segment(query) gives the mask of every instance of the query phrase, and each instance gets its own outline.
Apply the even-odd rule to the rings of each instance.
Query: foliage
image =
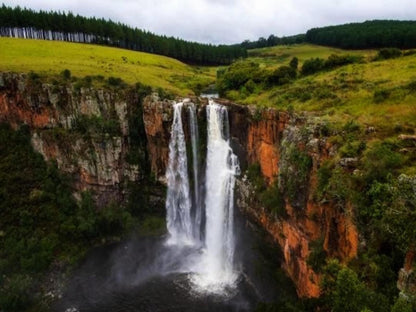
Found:
[[[104,118],[101,116],[92,115],[90,116],[81,114],[75,119],[74,126],[74,130],[79,132],[82,134],[87,135],[85,134],[102,135],[108,134],[111,136],[117,136],[121,135],[121,130],[118,118],[117,116],[109,116],[109,118]]]
[[[70,70],[66,69],[64,69],[61,73],[62,77],[66,80],[69,80],[71,78],[71,74]]]
[[[290,82],[291,80],[296,78],[296,73],[295,69],[289,66],[280,66],[280,67],[275,70],[274,70],[272,74],[268,76],[268,81],[269,85],[282,85]]]
[[[325,64],[324,60],[320,58],[315,58],[307,60],[303,63],[301,70],[302,75],[310,75],[320,71],[324,68],[324,64]]]
[[[394,188],[389,192],[392,192],[391,200],[386,204],[385,213],[383,216],[383,224],[387,231],[392,237],[396,245],[404,252],[410,248],[414,248],[416,237],[416,178],[411,178],[404,175],[400,175]]]
[[[306,41],[311,43],[348,49],[359,49],[378,48],[393,47],[407,49],[415,47],[416,25],[415,21],[374,20],[373,20],[360,23],[353,23],[341,25],[309,29],[306,33]]]
[[[402,56],[402,53],[400,49],[396,48],[384,48],[379,50],[376,59],[379,60],[383,60],[395,58]]]
[[[279,188],[278,184],[276,180],[265,190],[260,194],[260,200],[263,206],[276,217],[286,217],[287,215],[285,207],[285,202],[284,197]]]
[[[374,291],[366,286],[366,284],[360,281],[356,273],[352,270],[350,268],[341,266],[337,260],[330,259],[324,267],[321,285],[323,293],[323,301],[326,308],[325,311],[344,312],[360,312],[369,310],[375,312],[385,312],[389,311],[389,305],[386,297],[381,294]]]
[[[62,32],[68,41],[68,34],[75,33],[94,35],[94,42],[103,45],[115,46],[120,48],[146,52],[164,55],[195,64],[230,64],[232,60],[246,56],[246,50],[239,45],[221,45],[217,46],[186,41],[172,37],[161,36],[139,29],[130,27],[124,24],[115,22],[101,18],[89,17],[89,18],[64,12],[42,11],[37,12],[26,8],[22,9],[18,6],[14,8],[8,7],[4,3],[0,10],[0,27],[6,28],[11,27],[23,28],[24,27],[31,27],[37,30]]]
[[[284,156],[282,156],[285,162],[281,166],[279,177],[279,182],[282,187],[283,192],[288,198],[291,205],[299,210],[303,209],[306,202],[306,193],[309,176],[312,165],[312,158],[304,151],[300,150],[297,146],[292,143],[288,143],[285,149]]]
[[[217,87],[220,95],[229,90],[238,90],[246,84],[250,80],[256,83],[262,82],[264,79],[264,75],[258,64],[253,62],[242,61],[238,61],[229,66],[217,81]]]
[[[324,237],[322,237],[318,239],[309,243],[310,254],[308,256],[307,260],[307,264],[312,267],[315,272],[321,272],[322,269],[326,262],[326,260],[327,254],[323,247],[324,241]]]
[[[412,303],[402,297],[399,297],[395,303],[391,310],[391,312],[413,312],[414,310],[412,306]]]
[[[348,55],[350,54],[345,55],[331,54],[324,63],[324,67],[327,69],[331,69],[342,66],[358,62],[361,58],[356,56]]]
[[[305,36],[304,34],[300,34],[291,36],[282,37],[280,38],[272,34],[267,38],[261,37],[256,41],[252,41],[246,40],[240,44],[242,45],[241,46],[246,49],[254,49],[266,47],[270,47],[278,45],[290,45],[297,44],[305,42]]]
[[[296,70],[298,69],[298,65],[299,61],[297,57],[293,57],[290,62],[289,65],[292,69]]]
[[[385,89],[381,90],[376,90],[374,91],[373,100],[376,103],[381,103],[388,99],[390,95],[390,91],[388,90]]]
[[[111,203],[97,209],[92,193],[84,191],[78,204],[73,197],[69,179],[60,173],[55,163],[46,163],[40,154],[34,152],[30,143],[30,132],[26,125],[15,131],[6,124],[0,124],[0,193],[0,209],[1,213],[0,224],[0,306],[7,311],[23,311],[36,300],[39,290],[37,275],[48,269],[52,261],[61,261],[65,264],[72,264],[81,257],[86,248],[109,237],[119,236],[129,230],[136,221],[133,214],[143,216],[148,211],[142,207],[148,204],[148,198],[141,201],[142,208],[140,212]],[[149,197],[148,192],[140,190],[144,194]],[[149,188],[156,188],[149,183]]]

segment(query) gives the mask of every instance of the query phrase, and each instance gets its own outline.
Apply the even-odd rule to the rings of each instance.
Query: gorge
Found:
[[[340,210],[338,202],[318,200],[316,194],[320,178],[317,172],[327,160],[337,155],[337,146],[327,136],[324,123],[312,114],[299,114],[217,100],[218,104],[196,97],[176,103],[149,91],[143,94],[140,88],[111,89],[75,88],[71,85],[43,83],[21,74],[1,73],[0,78],[0,121],[8,123],[15,129],[25,124],[29,127],[32,146],[47,160],[56,160],[59,169],[71,176],[74,196],[80,200],[84,191],[90,191],[99,208],[112,202],[145,205],[151,210],[167,211],[168,241],[148,238],[135,245],[130,241],[99,250],[86,260],[77,273],[75,280],[69,281],[69,289],[82,289],[91,299],[89,308],[94,311],[93,300],[107,296],[117,302],[135,302],[136,299],[127,300],[122,290],[127,285],[135,290],[130,296],[160,290],[164,283],[173,287],[162,292],[176,291],[166,300],[176,300],[175,295],[183,299],[184,293],[178,290],[189,286],[186,272],[195,272],[189,282],[210,289],[213,283],[204,276],[214,276],[215,282],[224,278],[224,285],[237,284],[238,293],[229,306],[221,307],[225,311],[231,307],[242,309],[269,298],[249,295],[252,291],[251,279],[244,265],[233,267],[233,253],[241,253],[248,237],[233,225],[233,214],[239,215],[239,228],[250,221],[264,229],[281,250],[282,257],[274,266],[283,268],[295,285],[298,297],[318,297],[322,291],[320,285],[322,273],[311,264],[309,255],[314,254],[314,243],[319,242],[321,253],[337,259],[342,263],[355,259],[365,241],[361,237],[355,221],[354,211],[347,200]],[[402,290],[412,289],[411,262],[403,270]],[[145,278],[149,272],[170,276],[167,280],[157,280],[154,284],[142,283],[138,276]],[[355,170],[354,161],[345,157],[338,160],[341,168],[350,174]],[[133,202],[132,194],[146,190],[146,203]],[[210,299],[211,308],[222,309],[213,295]],[[267,203],[268,190],[272,190],[273,206]],[[77,299],[71,293],[64,298],[64,303]],[[88,276],[91,281],[83,285],[81,276]],[[243,279],[232,275],[235,270],[242,272]],[[146,301],[143,297],[138,300],[146,307]],[[113,267],[118,260],[125,265]],[[102,285],[99,291],[90,285]],[[135,311],[133,307],[123,307],[127,311]],[[100,261],[104,264],[98,269],[94,269]],[[114,290],[119,286],[121,290],[116,296]],[[414,259],[409,253],[408,263]],[[234,210],[233,188],[236,205]],[[101,133],[94,128],[106,130]],[[215,207],[226,208],[216,211]]]

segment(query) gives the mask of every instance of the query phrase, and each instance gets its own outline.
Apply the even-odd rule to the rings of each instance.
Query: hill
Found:
[[[409,52],[391,59],[382,59],[375,50],[363,50],[349,51],[305,44],[300,45],[282,46],[251,50],[248,59],[234,64],[221,72],[218,83],[222,95],[240,103],[253,104],[259,107],[274,107],[279,109],[299,112],[306,111],[312,112],[334,126],[343,124],[347,121],[353,121],[372,129],[376,129],[378,138],[396,137],[400,133],[406,132],[413,133],[416,128],[416,54]],[[305,63],[316,63],[321,67],[315,72],[304,72]],[[298,58],[297,69],[291,69],[289,63],[294,57]]]
[[[174,59],[158,55],[115,48],[86,44],[53,41],[7,38],[0,38],[0,71],[27,72],[33,71],[47,77],[59,75],[64,69],[69,69],[73,76],[81,78],[88,76],[117,77],[130,84],[138,82],[157,88],[162,88],[177,94],[187,95],[195,90],[214,81],[215,75],[210,68],[198,67],[192,67]]]

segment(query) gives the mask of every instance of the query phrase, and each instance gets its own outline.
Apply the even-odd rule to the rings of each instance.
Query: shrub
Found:
[[[297,70],[298,66],[298,62],[299,62],[297,57],[293,57],[290,62],[289,65],[292,69]]]
[[[267,188],[264,192],[260,194],[260,199],[262,204],[266,209],[277,217],[284,217],[286,216],[285,201],[282,193],[280,192],[277,181],[274,182],[274,183]]]
[[[121,78],[115,77],[110,76],[107,80],[108,85],[116,87],[125,86],[125,84],[123,80]]]
[[[324,67],[324,60],[320,58],[314,58],[306,60],[304,63],[303,63],[301,71],[302,75],[308,75],[313,74],[323,69]]]
[[[0,288],[0,306],[4,311],[17,312],[25,311],[30,305],[32,301],[31,294],[32,279],[29,276],[25,275],[16,274],[11,277],[6,279]]]
[[[69,80],[71,77],[71,71],[67,69],[66,69],[61,72],[61,76],[66,80]]]
[[[305,152],[300,150],[297,146],[290,142],[285,148],[282,156],[283,164],[281,167],[279,178],[284,194],[288,197],[290,204],[294,207],[302,210],[306,202],[307,190],[307,184],[312,164],[312,158]]]
[[[379,50],[376,59],[379,60],[389,59],[396,58],[402,56],[402,53],[400,49],[396,48],[384,48]]]
[[[331,54],[325,62],[324,65],[325,68],[330,69],[353,63],[358,62],[359,58],[351,55],[341,55]]]
[[[217,73],[219,76],[217,80],[217,87],[220,95],[224,95],[226,91],[233,90],[239,90],[243,86],[251,79],[254,83],[259,83],[263,82],[265,76],[263,72],[260,68],[258,63],[251,62],[247,61],[237,61],[227,68],[223,74]]]
[[[387,99],[388,99],[390,95],[390,91],[385,89],[381,90],[377,90],[375,91],[373,96],[373,100],[375,103],[379,103],[383,102]]]
[[[291,80],[295,78],[296,78],[296,71],[292,67],[286,66],[281,66],[275,70],[268,78],[268,83],[271,85],[282,85],[287,83]]]
[[[321,272],[322,269],[326,262],[327,253],[326,252],[323,247],[324,243],[324,237],[322,237],[314,241],[311,241],[309,244],[310,253],[307,259],[307,264],[312,267],[312,269],[316,272]]]
[[[407,299],[403,297],[399,297],[392,308],[391,312],[412,312],[414,311],[412,305],[412,303],[407,300]]]

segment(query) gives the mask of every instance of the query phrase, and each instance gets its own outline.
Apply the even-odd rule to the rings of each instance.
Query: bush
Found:
[[[324,65],[325,68],[330,69],[338,67],[349,64],[355,63],[359,61],[359,58],[351,55],[341,55],[331,54],[325,62]]]
[[[286,66],[281,66],[275,70],[268,78],[268,83],[271,85],[282,85],[287,83],[296,78],[296,71],[292,67]]]
[[[312,167],[312,158],[305,152],[301,150],[295,145],[293,143],[289,143],[286,147],[282,156],[282,159],[284,164],[281,168],[279,179],[284,193],[288,198],[291,205],[299,210],[304,208],[306,201],[307,191],[307,187],[310,171]]]
[[[392,308],[391,312],[412,312],[414,311],[412,305],[409,301],[402,297],[399,297]]]
[[[307,264],[312,267],[312,269],[316,272],[321,272],[324,265],[325,265],[326,261],[327,254],[323,247],[324,243],[324,237],[322,237],[314,241],[311,241],[309,244],[310,253],[307,259]]]
[[[227,91],[234,90],[239,90],[243,86],[251,79],[254,83],[259,83],[263,82],[265,77],[263,72],[260,68],[258,63],[251,62],[247,61],[238,61],[229,66],[222,74],[218,73],[216,75],[220,75],[217,80],[217,87],[220,95],[224,95]]]
[[[125,85],[124,81],[120,78],[112,77],[112,76],[107,79],[107,81],[108,85],[116,87],[125,86]]]
[[[290,62],[289,65],[292,69],[297,70],[298,66],[298,62],[299,62],[297,57],[293,57]]]
[[[13,312],[14,311],[18,312],[25,311],[29,307],[32,302],[31,293],[32,280],[29,276],[25,275],[16,274],[9,278],[4,281],[0,287],[0,306],[3,311]]]
[[[63,70],[61,73],[62,77],[66,80],[69,80],[71,77],[71,71],[67,69]]]
[[[285,201],[283,195],[280,191],[276,180],[273,184],[268,187],[265,191],[260,194],[260,200],[262,204],[266,209],[277,217],[286,217]]]
[[[396,48],[384,48],[379,50],[376,59],[379,60],[389,59],[396,58],[402,56],[402,53],[400,49]]]
[[[373,100],[375,103],[379,103],[383,102],[387,99],[388,99],[390,95],[390,91],[385,89],[381,90],[377,90],[375,91],[373,96]]]
[[[316,73],[316,72],[321,71],[324,67],[324,60],[320,58],[313,58],[307,60],[303,63],[301,71],[302,75],[308,75]]]

